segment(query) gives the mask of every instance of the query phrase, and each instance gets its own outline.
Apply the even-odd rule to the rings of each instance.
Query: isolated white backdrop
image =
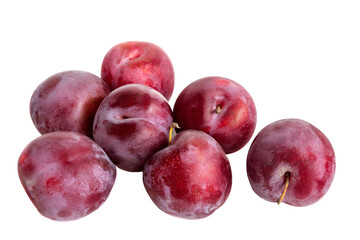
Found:
[[[359,239],[359,170],[360,166],[359,147],[360,100],[358,83],[360,78],[360,1],[307,1],[154,1],[34,1],[1,1],[0,6],[0,33],[1,112],[0,217],[0,239],[223,239],[340,239]],[[245,87],[253,97],[258,110],[258,122],[255,135],[267,124],[282,118],[300,118],[313,124],[325,133],[332,143],[337,157],[337,167],[334,181],[328,193],[316,204],[301,208],[267,202],[259,198],[251,189],[246,174],[246,156],[249,144],[240,151],[229,156],[233,174],[233,187],[227,202],[210,217],[200,220],[185,220],[169,216],[157,209],[143,189],[141,173],[130,173],[118,170],[117,180],[108,199],[97,211],[82,219],[71,222],[56,222],[42,217],[31,203],[21,185],[17,173],[17,159],[24,147],[39,135],[31,121],[28,109],[30,97],[38,84],[54,73],[67,70],[84,70],[99,75],[102,60],[107,51],[115,44],[130,40],[151,41],[164,49],[172,60],[176,75],[175,90],[170,101],[171,107],[182,89],[197,78],[214,75],[227,77],[236,81]]]

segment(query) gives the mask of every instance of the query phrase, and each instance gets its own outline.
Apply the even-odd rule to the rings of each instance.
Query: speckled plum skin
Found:
[[[145,163],[150,157],[154,153],[167,146],[168,138],[168,134],[172,121],[172,111],[166,99],[158,92],[152,88],[144,85],[136,84],[129,84],[118,88],[109,94],[100,105],[95,117],[94,124],[93,133],[95,141],[103,148],[113,162],[120,168],[124,170],[133,172],[142,171]]]
[[[335,172],[335,154],[330,142],[321,131],[309,123],[298,119],[285,119],[272,123],[261,130],[254,140],[250,147],[247,159],[247,173],[251,186],[255,193],[265,200],[273,202],[277,201],[284,189],[285,177],[286,172],[290,172],[289,185],[286,193],[283,202],[294,206],[306,206],[316,202],[326,194],[333,180]]]
[[[132,41],[119,44],[110,49],[104,58],[101,70],[101,77],[113,90],[124,85],[133,83],[146,85],[158,90],[168,101],[172,94],[174,86],[174,70],[171,62],[168,56],[161,48],[154,44],[146,42],[135,41]]]
[[[24,150],[21,154],[18,161],[18,171],[21,182],[27,194],[35,206],[42,215],[53,220],[64,221],[79,219],[89,214],[99,208],[102,203],[108,198],[116,177],[116,168],[102,149],[92,140],[86,136],[75,132],[62,132],[58,131],[42,135],[31,142]]]
[[[249,93],[239,84],[229,79],[221,77],[205,77],[194,82],[189,85],[181,92],[176,101],[174,107],[174,121],[178,123],[182,130],[191,129],[200,130],[210,135],[218,141],[227,154],[235,152],[241,149],[250,139],[254,132],[256,124],[257,116],[255,105]],[[219,105],[221,109],[220,113],[215,112]]]
[[[189,219],[197,219],[207,217],[224,204],[230,193],[232,182],[232,175],[230,165],[225,153],[219,144],[210,136],[200,131],[194,130],[188,130],[177,134],[168,147],[154,154],[144,167],[143,176],[143,180],[145,188],[150,197],[159,209],[173,216]]]
[[[30,112],[34,125],[41,134],[57,131],[75,131],[86,135],[92,138],[92,132],[93,120],[97,109],[101,102],[109,93],[110,89],[105,82],[93,74],[82,71],[64,71],[56,74],[50,77],[40,84],[34,92],[31,98],[30,105]]]

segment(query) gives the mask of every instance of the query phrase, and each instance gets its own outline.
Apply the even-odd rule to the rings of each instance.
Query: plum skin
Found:
[[[232,176],[230,164],[225,153],[219,144],[210,136],[200,131],[194,130],[186,130],[176,135],[170,145],[166,148],[154,154],[144,167],[143,176],[144,187],[152,200],[159,209],[173,216],[189,219],[198,219],[206,217],[210,215],[217,209],[224,204],[230,193],[232,182]]]
[[[37,138],[28,144],[20,156],[18,162],[18,173],[22,184],[27,194],[35,206],[42,215],[53,220],[60,221],[64,221],[75,220],[84,217],[99,208],[108,197],[115,181],[116,175],[116,168],[102,149],[91,139],[86,136],[76,132],[63,132],[59,131],[45,134]]]
[[[144,85],[136,84],[128,84],[118,88],[109,94],[100,105],[96,113],[94,122],[93,131],[94,139],[105,151],[116,166],[124,170],[133,172],[142,171],[145,163],[153,153],[167,146],[168,140],[168,132],[173,119],[171,108],[165,98],[158,92],[152,88]]]
[[[254,140],[250,147],[247,158],[247,173],[251,186],[255,193],[265,200],[273,202],[277,201],[284,189],[285,173],[290,172],[289,185],[285,196],[282,202],[295,206],[308,206],[318,201],[326,194],[334,178],[336,165],[335,162],[335,154],[332,145],[323,133],[314,126],[307,122],[297,119],[283,119],[270,124],[260,131]]]
[[[148,42],[130,41],[128,42],[120,43],[111,48],[104,57],[101,69],[101,78],[109,85],[112,90],[124,85],[134,83],[149,86],[160,92],[168,101],[172,94],[174,87],[174,70],[171,62],[167,54],[158,46]]]
[[[97,109],[102,101],[109,93],[110,89],[105,82],[95,75],[87,72],[71,70],[58,73],[51,76],[41,83],[34,92],[31,98],[30,105],[30,113],[33,122],[38,131],[42,134],[57,131],[75,131],[86,135],[92,138],[92,130],[93,120]]]
[[[255,130],[257,118],[256,107],[249,93],[239,84],[227,78],[212,76],[214,77],[206,77],[193,82],[182,91],[175,102],[173,114],[174,114],[174,121],[178,123],[181,128],[180,131],[188,129],[193,129],[202,131],[208,134],[217,140],[227,154],[235,152],[241,149],[251,138]],[[215,112],[218,106],[222,109],[219,113]]]

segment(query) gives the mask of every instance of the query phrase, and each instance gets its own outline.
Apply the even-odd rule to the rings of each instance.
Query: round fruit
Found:
[[[255,129],[257,116],[254,102],[248,92],[239,84],[229,79],[221,77],[206,77],[192,83],[185,88],[178,97],[174,106],[174,121],[178,123],[182,130],[190,129],[201,130],[216,139],[223,148],[226,153],[231,153],[239,150],[249,141]]]
[[[64,71],[56,74],[50,77],[40,84],[33,94],[30,103],[30,114],[35,126],[41,134],[57,131],[75,131],[86,135],[92,138],[92,130],[93,120],[98,107],[103,99],[107,96],[110,90],[106,83],[96,76],[90,73],[82,71]]]
[[[74,220],[85,216],[97,209],[106,200],[110,193],[116,177],[116,168],[111,162],[103,150],[92,140],[84,135],[74,132],[52,132],[41,136],[32,141],[24,150],[21,154],[18,161],[18,171],[21,182],[30,199],[41,214],[50,219],[61,221]]]
[[[101,76],[113,90],[124,85],[134,83],[150,86],[158,91],[168,100],[169,100],[172,94],[174,86],[174,72],[172,64],[168,56],[161,48],[154,44],[146,42],[132,41],[119,44],[110,49],[104,58],[101,70]]]
[[[146,164],[143,173],[143,180],[145,188],[153,202],[163,211],[171,215],[184,218],[193,219],[203,218],[210,215],[218,208],[223,205],[230,193],[232,182],[232,177],[230,165],[225,153],[219,144],[210,136],[200,131],[192,130],[187,130],[177,134],[168,147],[154,154]]]
[[[96,114],[94,122],[93,133],[95,141],[103,148],[110,158],[119,168],[129,171],[142,171],[145,163],[154,153],[167,146],[168,136],[168,130],[172,122],[172,114],[171,109],[167,101],[161,94],[150,87],[138,84],[128,84],[115,90],[108,95],[101,104]]]
[[[285,119],[272,123],[261,130],[254,140],[249,150],[247,161],[247,173],[252,189],[263,199],[273,202],[277,201],[296,206],[306,206],[314,203],[324,196],[331,184],[335,173],[335,154],[330,142],[321,131],[309,123],[298,119]]]

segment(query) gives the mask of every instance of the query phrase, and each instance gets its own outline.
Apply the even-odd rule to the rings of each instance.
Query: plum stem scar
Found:
[[[280,197],[278,198],[277,202],[278,206],[283,200],[285,196],[287,189],[289,185],[289,182],[290,172],[286,172],[285,175],[286,179],[285,180],[285,184],[284,189]]]
[[[219,105],[218,104],[215,110],[215,111],[218,115],[221,111],[221,106]]]
[[[175,128],[180,128],[178,124],[174,122],[173,124],[172,122],[169,132],[169,138],[168,143],[171,144],[172,138],[172,133]]]

